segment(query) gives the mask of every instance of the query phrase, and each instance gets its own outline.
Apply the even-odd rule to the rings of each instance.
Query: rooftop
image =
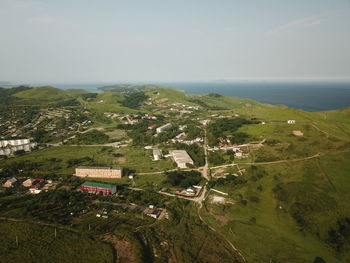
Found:
[[[123,168],[119,167],[102,167],[86,166],[80,166],[75,169],[99,169],[104,170],[108,169],[113,170],[120,170]]]
[[[103,188],[107,188],[111,189],[117,186],[113,184],[103,183],[88,181],[87,181],[83,183],[82,186],[95,187]]]

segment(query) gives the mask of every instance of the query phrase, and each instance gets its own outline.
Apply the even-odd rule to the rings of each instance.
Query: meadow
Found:
[[[206,209],[201,209],[201,214],[205,221],[225,235],[240,249],[250,262],[299,262],[312,262],[316,256],[321,257],[327,262],[348,262],[350,258],[347,240],[338,251],[329,240],[329,231],[337,228],[340,220],[350,216],[350,206],[347,201],[349,196],[348,191],[350,184],[347,172],[350,168],[348,160],[350,153],[342,153],[335,155],[323,156],[317,159],[297,162],[292,162],[281,164],[259,165],[258,172],[252,173],[247,165],[248,174],[241,177],[246,183],[239,185],[218,185],[214,188],[229,193],[229,199],[234,201],[234,204],[212,204],[206,201]]]

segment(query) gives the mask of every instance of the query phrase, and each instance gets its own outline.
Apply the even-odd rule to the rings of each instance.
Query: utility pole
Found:
[[[16,234],[16,247],[18,247],[19,246],[18,241],[18,236]]]
[[[55,227],[55,233],[54,231],[55,239],[57,238],[57,231]]]
[[[91,229],[91,225],[89,223],[89,232]]]

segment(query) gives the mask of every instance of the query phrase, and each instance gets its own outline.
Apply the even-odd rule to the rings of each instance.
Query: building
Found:
[[[35,179],[30,178],[26,180],[21,184],[25,187],[31,187],[35,181]]]
[[[172,124],[170,123],[168,123],[164,125],[159,127],[156,129],[156,133],[158,134],[162,132],[171,128],[172,128]]]
[[[29,142],[31,141],[28,139],[18,139],[14,140],[0,140],[0,155],[6,155],[6,156],[14,154],[17,150],[18,151],[22,150],[26,152],[30,152],[33,148],[37,146],[37,143],[33,142]]]
[[[149,205],[149,207],[144,210],[143,213],[155,219],[156,219],[161,215],[162,211],[162,209],[159,209],[153,206],[154,205]]]
[[[78,167],[77,166],[75,175],[78,177],[82,177],[105,178],[121,178],[123,175],[123,168],[117,167],[89,167],[81,166],[83,167]]]
[[[153,157],[154,161],[156,161],[160,160],[163,156],[162,151],[158,149],[154,149],[153,152]]]
[[[116,185],[105,183],[94,182],[90,181],[85,181],[80,187],[81,190],[89,193],[98,194],[102,193],[104,195],[112,194],[116,193]]]
[[[187,168],[187,164],[189,164],[193,165],[194,163],[190,156],[188,154],[185,150],[171,150],[170,153],[173,159],[176,163],[179,168]]]
[[[18,182],[18,180],[17,179],[13,177],[13,178],[7,180],[3,185],[5,187],[9,187],[7,188],[11,187],[14,187]]]

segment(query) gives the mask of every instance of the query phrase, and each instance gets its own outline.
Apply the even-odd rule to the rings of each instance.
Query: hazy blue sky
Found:
[[[176,81],[226,79],[307,78],[350,78],[350,0],[344,0],[208,0],[121,0],[0,0],[0,80],[30,82],[96,82],[131,81]]]

